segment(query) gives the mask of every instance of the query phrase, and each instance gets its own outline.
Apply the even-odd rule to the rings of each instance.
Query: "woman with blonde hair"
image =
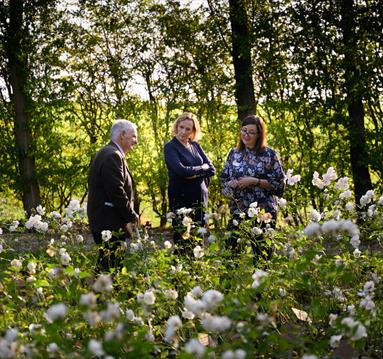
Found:
[[[168,171],[169,182],[168,183],[168,194],[170,211],[175,212],[183,207],[193,209],[191,216],[194,221],[203,224],[204,210],[207,206],[208,198],[208,190],[209,180],[215,173],[215,168],[197,141],[200,137],[201,133],[200,126],[196,115],[190,112],[184,112],[175,121],[173,127],[173,133],[174,137],[164,145],[164,155]],[[175,243],[182,251],[182,235],[175,229],[174,238]],[[173,228],[178,227],[177,218],[173,218]]]

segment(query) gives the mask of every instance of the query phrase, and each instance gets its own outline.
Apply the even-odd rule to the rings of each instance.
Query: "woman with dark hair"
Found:
[[[275,196],[281,197],[285,186],[285,175],[281,164],[276,152],[272,149],[266,146],[266,125],[260,116],[250,115],[245,118],[242,122],[237,147],[232,149],[229,154],[225,163],[224,168],[220,176],[223,194],[230,199],[230,209],[232,216],[229,222],[228,230],[237,230],[236,224],[244,217],[251,218],[262,217],[262,219],[258,224],[261,229],[265,227],[265,223],[268,222],[270,226],[275,226],[278,208],[277,201]],[[263,237],[261,233],[252,238],[251,242],[254,254],[259,255],[263,253]],[[237,245],[237,236],[233,234],[229,239],[231,248],[235,249]],[[270,249],[266,248],[266,258],[270,256]],[[259,215],[260,210],[263,216]]]
[[[169,182],[168,183],[168,193],[170,209],[173,213],[182,208],[193,209],[193,213],[189,216],[201,225],[204,223],[204,211],[207,207],[208,197],[208,188],[210,177],[215,174],[215,168],[197,141],[200,137],[201,133],[200,126],[196,115],[189,112],[185,112],[176,119],[173,126],[173,133],[174,137],[164,145],[164,155],[168,171]],[[174,238],[174,243],[183,251],[182,233],[183,225],[179,218],[173,218]]]

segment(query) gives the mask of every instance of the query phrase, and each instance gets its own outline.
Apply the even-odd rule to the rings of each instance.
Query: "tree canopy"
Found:
[[[380,187],[383,173],[382,96],[382,51],[383,3],[377,0],[368,1],[344,0],[335,3],[329,0],[319,2],[278,0],[264,2],[255,0],[209,1],[196,7],[189,2],[170,0],[109,0],[97,1],[77,0],[62,2],[35,0],[7,0],[0,4],[0,71],[1,81],[0,126],[3,139],[0,144],[0,190],[21,199],[27,212],[40,202],[50,209],[63,209],[73,196],[85,200],[87,170],[93,154],[107,140],[110,123],[117,118],[127,118],[138,124],[141,144],[128,161],[139,183],[142,206],[151,206],[164,225],[167,208],[166,191],[167,180],[162,150],[170,136],[171,123],[181,111],[190,110],[199,116],[204,134],[202,144],[220,172],[229,148],[235,144],[240,119],[243,114],[256,112],[264,117],[269,129],[269,144],[279,152],[286,170],[290,168],[302,175],[303,190],[295,194],[302,204],[320,208],[321,203],[311,182],[312,173],[334,166],[340,174],[353,179],[356,201],[371,187]],[[223,204],[218,181],[214,179],[210,191],[211,205],[216,208]]]

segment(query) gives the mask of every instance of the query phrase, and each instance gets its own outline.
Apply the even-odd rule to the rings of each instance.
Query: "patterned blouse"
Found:
[[[262,152],[258,153],[252,150],[245,148],[242,152],[236,149],[232,149],[229,154],[220,177],[221,181],[223,195],[230,199],[230,209],[232,213],[237,213],[246,211],[252,202],[257,202],[259,208],[264,208],[267,213],[276,214],[278,208],[275,196],[281,197],[285,186],[285,174],[276,152],[267,146]],[[242,189],[233,189],[227,184],[232,180],[245,176],[251,176],[267,180],[273,187],[272,192],[259,187],[249,187]]]

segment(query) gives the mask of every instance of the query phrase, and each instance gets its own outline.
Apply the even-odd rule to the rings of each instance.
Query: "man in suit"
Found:
[[[132,149],[137,142],[137,126],[128,120],[120,119],[114,122],[111,129],[111,141],[96,154],[91,164],[88,181],[89,190],[87,211],[90,229],[95,241],[99,246],[99,255],[97,269],[108,271],[112,268],[121,268],[122,263],[121,248],[122,243],[131,236],[129,228],[138,222],[138,215],[135,211],[134,183],[125,158],[125,154]],[[108,233],[103,231],[109,231],[113,234],[110,239]]]

